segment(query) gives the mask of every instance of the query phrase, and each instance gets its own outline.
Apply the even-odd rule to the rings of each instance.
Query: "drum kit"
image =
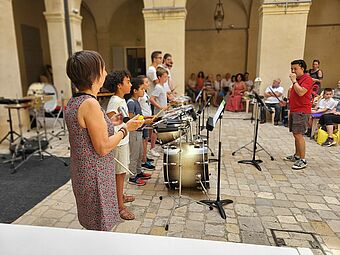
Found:
[[[15,173],[17,169],[31,157],[35,154],[38,153],[43,160],[43,152],[67,165],[66,162],[45,151],[49,143],[47,136],[45,113],[51,113],[56,110],[58,97],[56,89],[53,85],[41,83],[34,83],[29,86],[26,97],[19,99],[6,99],[0,100],[0,104],[6,104],[5,108],[7,108],[9,113],[9,118],[10,132],[0,141],[2,142],[6,139],[10,141],[10,150],[12,153],[12,159],[2,162],[6,163],[10,162],[13,170],[12,173]],[[29,139],[28,139],[23,136],[22,127],[23,127],[20,115],[20,109],[28,109],[33,117],[30,126],[35,120],[37,135]],[[18,120],[19,134],[13,131],[12,119],[11,114],[11,109],[17,110],[18,116]],[[14,162],[22,158],[22,161],[16,166],[14,166]],[[42,116],[43,123],[41,123],[37,120]],[[14,140],[13,134],[19,136]],[[41,127],[43,127],[43,133],[41,133]],[[10,139],[6,138],[10,135]],[[17,143],[16,140],[20,140]]]
[[[190,97],[183,96],[176,98],[174,103],[172,103],[173,109],[166,111],[162,119],[153,124],[153,128],[157,135],[157,137],[164,150],[163,161],[163,165],[164,183],[168,189],[195,188],[202,189],[205,191],[210,188],[208,164],[209,162],[207,145],[202,139],[195,139],[196,135],[193,134],[193,123],[196,119],[196,113],[194,107],[190,103]]]

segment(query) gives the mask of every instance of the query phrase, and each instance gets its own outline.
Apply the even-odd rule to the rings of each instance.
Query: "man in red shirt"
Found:
[[[307,66],[304,60],[295,60],[291,62],[291,71],[290,78],[293,84],[290,89],[289,103],[290,107],[289,122],[289,129],[293,134],[295,141],[295,154],[291,156],[287,156],[285,160],[294,162],[292,169],[297,170],[304,169],[307,165],[305,158],[305,144],[304,133],[306,132],[308,125],[308,120],[311,113],[312,104],[311,99],[311,94],[312,90],[313,82],[312,78],[307,74]]]

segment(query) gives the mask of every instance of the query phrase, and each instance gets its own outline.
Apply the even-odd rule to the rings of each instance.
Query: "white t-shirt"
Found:
[[[157,76],[156,72],[156,68],[155,67],[151,65],[150,67],[149,65],[148,71],[147,69],[146,75],[149,80],[150,86],[148,90],[148,91],[150,94],[153,90],[156,84],[154,84],[154,81],[158,79]]]
[[[126,111],[128,114],[128,109],[127,104],[125,100],[115,95],[111,97],[107,106],[107,110],[106,111],[107,113],[112,112],[118,113],[118,107],[123,107]],[[119,146],[121,146],[129,143],[129,134],[127,134],[127,136],[123,139],[122,139],[118,145]],[[126,124],[123,123],[122,124],[115,126],[114,127],[115,132],[119,132],[117,131]]]
[[[325,100],[324,98],[320,100],[317,106],[318,109],[328,109],[330,111],[332,110],[337,106],[338,102],[332,98],[326,99]]]
[[[275,93],[280,93],[282,94],[280,97],[278,97],[281,101],[282,99],[282,95],[283,95],[284,91],[284,88],[282,86],[276,87],[278,88],[273,88],[272,86],[268,86],[265,91],[267,93],[271,93],[273,91]],[[269,103],[274,104],[279,103],[279,101],[275,96],[271,96],[265,99],[265,103]],[[270,89],[271,88],[271,91]]]
[[[157,84],[154,89],[152,93],[150,95],[155,97],[155,100],[161,107],[165,107],[167,104],[167,97],[166,92],[163,86],[159,84]],[[159,108],[155,107],[154,111],[156,115],[160,110]],[[164,115],[164,111],[161,115],[162,116]]]
[[[162,66],[166,71],[167,69],[168,74],[168,78],[166,82],[163,84],[164,88],[167,93],[170,92],[171,92],[170,83],[171,77],[171,73],[169,68],[163,65]]]
[[[231,89],[232,85],[231,79],[230,79],[227,81],[224,77],[222,80],[222,86],[223,88],[227,87]]]
[[[143,116],[152,116],[152,113],[149,99],[150,99],[147,93],[145,92],[144,91],[144,95],[143,97],[139,97],[138,102],[139,102],[142,109],[142,112]]]

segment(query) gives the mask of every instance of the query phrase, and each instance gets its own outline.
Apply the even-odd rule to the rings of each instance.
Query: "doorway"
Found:
[[[139,75],[144,75],[146,74],[145,57],[145,48],[126,48],[126,52],[127,68],[130,72],[133,78]]]

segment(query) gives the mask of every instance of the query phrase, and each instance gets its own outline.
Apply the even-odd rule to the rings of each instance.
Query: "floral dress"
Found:
[[[82,128],[78,122],[77,113],[80,106],[85,100],[92,97],[89,95],[81,95],[76,97],[72,97],[68,103],[65,113],[65,119],[69,133],[69,137],[71,161],[71,178],[73,191],[75,195],[79,221],[81,225],[87,229],[93,230],[110,231],[120,220],[116,191],[116,184],[114,166],[113,151],[104,156],[97,155],[92,143],[88,132],[86,128]],[[102,109],[102,111],[108,128],[109,135],[113,135],[114,131],[114,126]]]

